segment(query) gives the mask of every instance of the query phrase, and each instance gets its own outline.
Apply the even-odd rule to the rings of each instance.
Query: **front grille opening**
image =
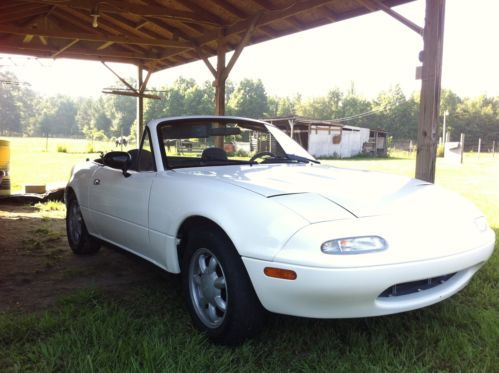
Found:
[[[431,278],[415,281],[397,284],[390,287],[383,291],[379,296],[379,297],[383,298],[400,296],[407,295],[420,292],[431,289],[444,283],[453,277],[457,273],[453,273],[445,275]]]

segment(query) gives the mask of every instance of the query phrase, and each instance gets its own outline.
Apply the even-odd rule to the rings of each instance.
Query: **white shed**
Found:
[[[275,125],[292,137],[313,155],[316,157],[331,157],[348,158],[362,153],[364,148],[364,144],[369,142],[370,134],[370,130],[365,128],[343,125],[332,120],[316,120],[293,116],[294,117],[285,117],[265,119],[267,121]]]

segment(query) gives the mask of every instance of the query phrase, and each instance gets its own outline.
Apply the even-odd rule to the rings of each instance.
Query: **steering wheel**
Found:
[[[261,151],[263,152],[258,152],[254,155],[251,158],[249,162],[251,163],[255,162],[256,159],[268,156],[269,157],[276,158],[276,156],[274,153],[267,151]]]

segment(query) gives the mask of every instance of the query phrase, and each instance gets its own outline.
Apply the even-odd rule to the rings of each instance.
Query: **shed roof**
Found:
[[[378,10],[381,4],[391,7],[413,0],[205,0],[201,1],[187,0],[12,0],[0,2],[0,52],[52,58],[72,58],[131,63],[143,66],[146,70],[155,71],[183,64],[216,55],[218,40],[225,39],[227,51],[235,50],[239,44],[250,45],[326,24],[343,20]],[[253,31],[246,35],[247,30]]]
[[[321,126],[332,127],[337,127],[342,128],[344,125],[340,123],[333,120],[319,120],[308,118],[301,117],[297,116],[286,116],[282,117],[265,118],[264,121],[272,123],[278,126],[282,125],[289,126],[289,122],[292,121],[295,126],[304,125],[308,126],[309,125]]]

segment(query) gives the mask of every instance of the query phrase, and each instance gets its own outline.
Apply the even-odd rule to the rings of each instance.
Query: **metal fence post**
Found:
[[[492,155],[494,159],[495,156],[495,142],[496,144],[495,140],[493,140],[492,147]]]
[[[481,138],[479,138],[478,141],[478,159],[480,159],[481,145]]]
[[[460,163],[463,164],[464,152],[464,148],[465,134],[463,133],[461,133],[460,142]]]

